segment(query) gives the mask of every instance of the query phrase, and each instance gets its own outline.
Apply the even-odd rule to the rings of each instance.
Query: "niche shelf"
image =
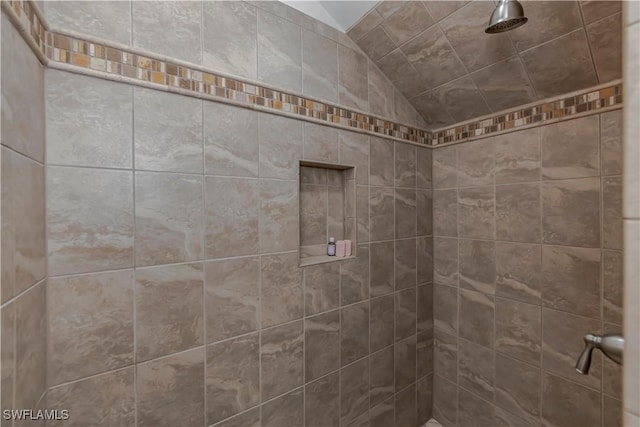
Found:
[[[356,254],[356,203],[355,166],[322,163],[316,162],[300,161],[298,177],[299,187],[299,266],[305,266],[354,259]],[[336,242],[340,240],[352,240],[352,255],[348,257],[329,256],[326,254],[329,237],[334,237]]]

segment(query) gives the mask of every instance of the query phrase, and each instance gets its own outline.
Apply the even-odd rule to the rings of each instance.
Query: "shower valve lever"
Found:
[[[600,349],[604,355],[618,364],[622,364],[624,344],[624,337],[620,334],[604,334],[603,336],[587,333],[584,337],[585,346],[577,361],[575,368],[577,372],[584,375],[588,374],[591,363],[591,356],[594,349]]]

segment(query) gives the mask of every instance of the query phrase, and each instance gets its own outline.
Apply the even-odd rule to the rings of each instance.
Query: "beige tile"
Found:
[[[51,388],[46,395],[48,409],[68,410],[70,415],[69,420],[47,421],[48,426],[65,426],[82,427],[93,424],[97,420],[108,425],[116,425],[126,427],[135,427],[135,395],[134,372],[135,368],[131,367],[110,372],[60,386]]]
[[[272,398],[303,384],[304,346],[303,321],[298,321],[262,331],[260,352],[261,364],[261,389],[262,401]]]
[[[494,355],[493,350],[466,340],[458,339],[458,379],[460,387],[470,391],[487,400],[493,401],[494,391],[494,379],[495,375],[494,368]]]
[[[496,112],[514,107],[531,103],[537,99],[536,93],[530,81],[522,62],[519,57],[515,56],[474,72],[471,76],[482,94],[492,112]]]
[[[364,300],[369,298],[370,294],[370,250],[369,245],[359,245],[355,248],[356,252],[356,259],[346,260],[340,263],[340,284],[341,304],[345,305]]]
[[[337,309],[330,312],[307,318],[304,321],[305,365],[305,381],[309,382],[340,368],[340,313]]]
[[[538,366],[540,365],[542,316],[540,307],[511,300],[500,298],[496,298],[496,314],[495,323],[496,327],[495,350],[525,362]]]
[[[381,25],[394,43],[399,46],[432,25],[434,22],[424,6],[420,2],[414,1],[404,2],[392,15],[386,16],[384,21]]]
[[[383,18],[377,10],[373,9],[365,15],[353,26],[347,31],[348,36],[353,40],[356,41],[362,37],[377,26],[383,21]]]
[[[258,180],[235,178],[206,177],[204,189],[205,203],[205,254],[207,258],[219,258],[233,256],[258,254],[259,250],[259,236],[260,190]]]
[[[595,426],[600,424],[601,414],[600,396],[597,392],[546,373],[543,373],[542,380],[542,421],[545,425],[554,426],[574,425],[589,426]]]
[[[48,164],[121,168],[132,168],[133,125],[133,90],[131,86],[96,78],[48,69],[45,76],[47,160]]]
[[[486,347],[492,347],[494,340],[494,318],[495,306],[494,297],[480,293],[461,289],[459,292],[459,337],[463,338]]]
[[[52,276],[129,267],[133,266],[134,217],[133,206],[133,172],[55,167],[48,167],[47,174],[48,274]]]
[[[485,115],[491,112],[475,83],[470,76],[465,76],[445,84],[433,90],[433,94],[440,102],[455,121],[458,122]],[[477,2],[477,4],[488,4],[485,2]]]
[[[263,405],[262,410],[262,426],[267,427],[277,427],[281,426],[304,427],[304,396],[303,389],[301,388],[279,397]]]
[[[583,0],[580,1],[580,5],[584,19],[587,24],[621,11],[623,2],[621,1]]]
[[[389,160],[394,157],[394,143],[388,140],[376,137],[372,137],[370,143],[370,174],[369,181],[370,185],[381,186],[393,186],[395,173],[394,170],[394,163]]]
[[[219,103],[205,102],[203,115],[204,132],[205,174],[254,177],[258,176],[259,164],[258,123],[258,112],[239,108]],[[207,3],[204,7],[206,8],[218,3]],[[226,2],[223,4],[236,4]]]
[[[15,366],[15,303],[9,303],[2,308],[0,312],[1,343],[0,358],[1,363],[0,372],[1,381],[0,386],[1,395],[0,398],[0,405],[4,408],[14,408],[14,388]]]
[[[48,279],[48,341],[47,362],[48,384],[52,386],[84,377],[130,365],[134,360],[134,321],[133,270]]]
[[[296,252],[279,254],[261,256],[261,306],[262,328],[297,319],[302,317],[304,308],[303,279],[303,270],[298,267],[298,257]]]
[[[417,397],[415,385],[411,385],[406,389],[396,394],[395,399],[395,417],[396,425],[416,425],[417,421]]]
[[[434,150],[432,155],[433,161],[433,186],[435,189],[442,188],[453,188],[457,186],[457,146],[451,146]]]
[[[494,138],[495,144],[494,148],[495,154],[495,180],[496,184],[501,184],[527,182],[540,180],[541,159],[540,150],[540,127],[534,128],[498,136]]]
[[[335,427],[339,426],[339,373],[333,373],[314,382],[305,385],[305,427]]]
[[[201,264],[185,264],[181,265],[137,269],[135,274],[136,326],[136,361],[143,361],[185,350],[204,344],[204,317],[202,300],[203,290],[203,269]]]
[[[473,188],[466,188],[458,190],[458,236],[461,237],[485,239],[493,239],[495,235],[495,196],[493,187],[477,187]]]
[[[137,426],[171,426],[182,423],[187,423],[191,425],[204,425],[205,391],[204,379],[205,365],[205,348],[199,348],[138,365],[136,369],[136,398]]]
[[[541,299],[542,257],[542,249],[540,245],[512,243],[502,242],[496,242],[496,295],[534,304],[540,304]]]
[[[363,111],[367,110],[369,105],[368,94],[368,78],[362,78],[368,75],[368,65],[366,56],[354,50],[339,44],[338,49],[338,92],[340,104]]]
[[[264,178],[293,179],[297,179],[297,160],[302,157],[303,126],[302,122],[289,118],[262,113],[259,116],[259,164],[260,176]]]
[[[258,80],[264,83],[280,87],[297,92],[301,92],[302,78],[302,32],[299,26],[287,20],[258,9],[257,18],[257,28],[258,32],[257,39],[258,54],[257,58],[258,72]]]
[[[540,184],[535,183],[531,184],[524,184],[504,185],[496,186],[495,192],[496,202],[496,238],[500,240],[513,241],[529,243],[539,243],[541,238],[541,198]]]
[[[587,26],[586,28],[591,50],[594,60],[599,81],[604,82],[622,78],[622,13],[617,13]]]
[[[487,241],[459,239],[458,246],[459,280],[460,287],[477,291],[489,294],[494,294],[496,285],[495,258],[495,243]]]
[[[458,292],[456,288],[440,285],[436,283],[434,287],[434,330],[457,336],[458,332]]]
[[[449,190],[433,190],[433,232],[435,236],[445,236],[456,237],[458,234],[458,190],[454,189]]]
[[[603,261],[602,269],[603,271],[603,321],[620,325],[623,323],[623,304],[624,300],[623,293],[623,253],[616,251],[602,251]]]
[[[469,425],[473,424],[482,425],[495,425],[494,412],[495,408],[491,403],[478,397],[474,394],[470,393],[463,389],[459,389],[458,400],[458,422],[461,425]]]
[[[256,333],[210,345],[206,349],[206,371],[205,379],[207,407],[206,425],[210,425],[254,406],[260,402],[260,377],[259,334]]]
[[[394,192],[393,188],[381,187],[370,187],[370,241],[377,241],[393,239],[394,235]]]
[[[541,386],[541,374],[540,369],[504,356],[496,352],[495,363],[495,404],[500,407],[519,417],[527,422],[536,423],[540,414]]]
[[[416,236],[417,226],[417,210],[416,189],[405,189],[395,188],[395,238],[407,238]]]
[[[601,163],[601,169],[602,175],[617,175],[622,173],[623,152],[622,141],[623,123],[622,110],[614,110],[600,115],[600,141]]]
[[[254,80],[257,76],[257,14],[256,7],[245,2],[205,2],[203,6],[202,36],[203,50],[203,66]]]
[[[340,303],[340,265],[336,263],[321,264],[304,268],[305,315],[311,315],[326,311],[338,307]]]
[[[337,45],[335,41],[321,36],[311,31],[303,30],[302,43],[303,52],[302,59],[302,84],[303,92],[310,96],[333,102],[338,102],[338,72]]]
[[[622,216],[622,177],[606,177],[602,179],[602,195],[603,201],[602,224],[602,247],[609,249],[622,249],[623,243]]]
[[[458,187],[465,187],[489,185],[493,184],[494,180],[495,163],[494,158],[494,141],[490,139],[470,143],[462,144],[457,147],[457,161]]]
[[[524,1],[523,6],[526,15],[529,19],[527,25],[514,30],[510,33],[516,47],[520,52],[580,28],[582,24],[578,2],[569,2],[559,3],[551,1]],[[553,9],[553,13],[548,12]]]
[[[599,205],[600,193],[600,183],[598,178],[583,178],[543,183],[542,189],[543,233],[543,243],[568,245],[588,247],[600,247],[600,209]]]
[[[135,172],[135,238],[136,266],[153,265],[198,260],[203,258],[203,180],[201,176],[161,173]]]
[[[344,366],[369,354],[369,345],[370,341],[369,336],[369,322],[370,308],[369,301],[364,301],[341,309],[341,323],[340,327],[341,333],[341,364]]]
[[[334,164],[338,162],[338,130],[330,127],[311,123],[304,123],[304,129],[303,158],[306,160],[316,161]]]
[[[370,322],[370,348],[373,353],[394,343],[394,318],[395,314],[394,307],[394,295],[387,295],[377,298],[371,299],[370,304],[371,317]]]
[[[356,167],[356,183],[359,185],[367,185],[369,182],[369,153],[370,149],[369,144],[369,137],[365,135],[339,130],[339,155],[341,164],[350,165]]]

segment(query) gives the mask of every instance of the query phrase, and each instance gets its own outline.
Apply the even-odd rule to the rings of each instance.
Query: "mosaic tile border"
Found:
[[[281,114],[298,117],[371,134],[434,147],[439,145],[455,143],[552,121],[560,120],[622,106],[622,82],[616,82],[601,88],[584,90],[535,104],[432,132],[398,123],[291,93],[274,89],[189,66],[150,54],[142,54],[135,49],[115,47],[108,43],[102,43],[50,30],[37,7],[31,0],[0,0],[2,4],[31,46],[44,64],[71,67],[76,71],[94,72],[107,78],[122,79],[128,82],[161,86],[168,90],[177,89],[182,94],[229,102]]]

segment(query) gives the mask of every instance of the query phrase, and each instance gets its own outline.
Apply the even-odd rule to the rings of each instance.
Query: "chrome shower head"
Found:
[[[488,25],[484,33],[493,34],[508,31],[516,28],[526,23],[529,19],[524,16],[524,11],[522,5],[516,0],[501,0],[493,12]]]

